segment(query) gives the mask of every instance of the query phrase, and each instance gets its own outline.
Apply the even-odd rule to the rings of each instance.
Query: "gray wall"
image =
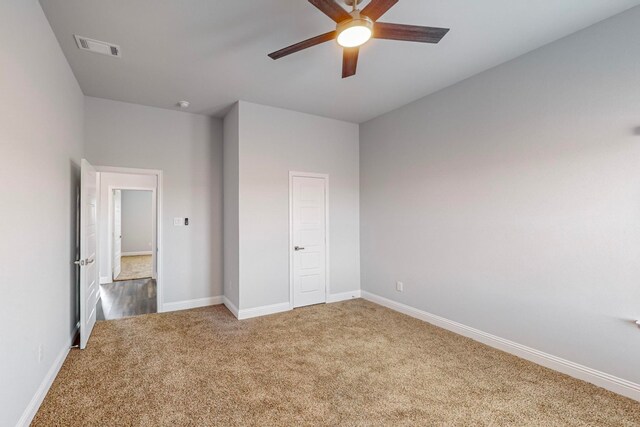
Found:
[[[223,153],[224,163],[223,167],[224,181],[224,295],[235,307],[239,308],[239,178],[239,107],[237,102],[224,118],[224,142]]]
[[[244,309],[289,302],[289,171],[329,173],[330,241],[330,290],[332,294],[360,289],[359,242],[359,178],[358,125],[326,118],[240,101],[239,106],[239,198],[240,308]]]
[[[636,8],[362,125],[361,130],[361,244],[363,290],[383,296],[578,363],[640,384],[640,333],[630,320],[640,318],[640,84],[640,8]],[[395,292],[395,281],[404,281],[405,293]]]
[[[164,171],[163,218],[162,228],[164,236],[163,248],[164,252],[164,303],[175,302],[223,295],[222,248],[222,125],[221,120],[198,115],[94,98],[85,97],[86,158],[95,165],[159,169]],[[188,217],[191,224],[187,227],[173,227],[173,217]]]
[[[152,225],[152,191],[122,190],[121,207],[122,241],[122,252],[126,254],[132,252],[147,252],[151,253],[152,249],[153,228]]]
[[[38,3],[33,0],[0,2],[0,99],[0,191],[2,210],[0,225],[0,286],[2,294],[0,303],[0,426],[12,426],[17,423],[57,358],[68,349],[78,317],[75,267],[76,233],[76,202],[83,137],[83,96]],[[42,362],[38,357],[38,347],[42,345]]]

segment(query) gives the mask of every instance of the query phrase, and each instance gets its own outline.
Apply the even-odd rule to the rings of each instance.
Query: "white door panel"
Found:
[[[77,262],[80,266],[80,349],[85,348],[96,320],[96,304],[98,300],[99,285],[97,261],[97,174],[93,166],[83,159],[81,167],[81,196],[80,239],[80,260]]]
[[[326,302],[326,179],[312,177],[292,176],[292,231],[293,255],[292,259],[293,281],[293,307],[299,307]]]

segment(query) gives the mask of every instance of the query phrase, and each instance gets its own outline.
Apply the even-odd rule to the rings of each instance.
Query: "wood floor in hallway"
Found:
[[[97,320],[111,320],[144,314],[157,313],[157,287],[155,279],[142,279],[140,280],[123,281],[100,285],[101,298],[98,304]]]

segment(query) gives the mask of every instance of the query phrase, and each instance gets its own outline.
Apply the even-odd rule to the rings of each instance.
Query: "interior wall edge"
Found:
[[[228,310],[233,314],[236,319],[238,318],[239,311],[238,309],[229,298],[226,295],[222,297],[223,301],[223,303]]]

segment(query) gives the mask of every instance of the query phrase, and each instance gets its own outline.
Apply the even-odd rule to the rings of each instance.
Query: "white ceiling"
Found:
[[[335,28],[333,22],[305,0],[40,0],[43,8],[84,93],[92,96],[164,108],[174,108],[177,101],[184,99],[191,101],[190,112],[219,115],[238,99],[355,122],[363,122],[639,4],[637,0],[400,0],[380,21],[452,28],[439,45],[379,40],[373,40],[362,48],[357,76],[341,80],[341,51],[333,41],[276,61],[267,58],[267,53]],[[73,34],[118,44],[122,50],[122,58],[118,59],[82,51],[76,47]]]

